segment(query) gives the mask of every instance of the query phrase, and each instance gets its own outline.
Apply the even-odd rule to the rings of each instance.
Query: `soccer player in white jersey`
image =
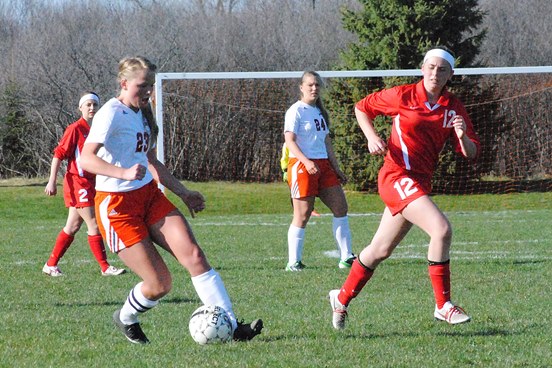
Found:
[[[96,207],[99,227],[111,251],[117,253],[126,266],[143,280],[132,288],[123,306],[113,314],[113,320],[130,342],[144,344],[150,342],[139,325],[138,316],[156,306],[161,298],[169,292],[172,286],[171,274],[155,244],[176,258],[189,272],[196,291],[203,304],[220,306],[226,310],[232,322],[234,339],[239,341],[250,340],[261,332],[264,323],[259,319],[247,324],[237,321],[230,298],[219,274],[209,264],[205,255],[195,239],[190,226],[179,210],[169,201],[158,187],[159,182],[183,200],[193,217],[195,212],[203,210],[205,205],[203,196],[198,192],[189,190],[169,172],[167,168],[155,157],[155,124],[151,119],[147,119],[142,110],[148,108],[155,78],[156,66],[143,57],[130,57],[119,61],[118,79],[120,90],[119,96],[108,101],[96,114],[92,128],[84,146],[81,163],[87,171],[97,174],[96,185]]]
[[[332,321],[334,329],[344,329],[349,304],[361,291],[380,263],[389,257],[414,224],[430,236],[427,256],[429,277],[432,285],[435,301],[434,318],[453,324],[468,322],[470,318],[463,309],[451,302],[450,261],[450,249],[452,238],[452,230],[448,219],[430,198],[432,176],[439,159],[439,154],[447,141],[451,141],[457,153],[472,161],[477,157],[480,145],[472,123],[461,101],[446,89],[446,85],[454,73],[455,59],[449,51],[443,48],[435,48],[425,54],[422,66],[423,78],[417,83],[398,86],[370,94],[355,105],[356,118],[367,140],[370,154],[385,155],[383,166],[378,175],[378,188],[380,196],[386,205],[378,228],[371,242],[359,255],[341,289],[332,290],[329,294],[330,304],[333,312]],[[373,119],[379,115],[391,116],[393,122],[391,135],[387,143],[378,136],[373,126]]]
[[[322,82],[320,75],[313,71],[308,71],[303,74],[299,88],[301,95],[300,100],[295,103],[286,111],[284,129],[285,143],[289,151],[289,161],[287,169],[287,177],[293,203],[293,218],[288,231],[288,261],[286,271],[300,271],[305,268],[302,258],[305,235],[305,228],[311,216],[316,196],[333,212],[333,233],[339,249],[340,259],[338,266],[342,268],[350,268],[355,257],[352,252],[351,235],[348,219],[348,206],[341,183],[346,183],[346,177],[339,167],[332,147],[330,135],[329,117],[320,97]]]
[[[87,238],[90,249],[101,269],[101,274],[105,276],[114,276],[122,274],[125,270],[113,266],[108,263],[104,244],[96,222],[94,207],[95,185],[95,175],[84,171],[80,165],[80,158],[83,145],[90,129],[90,125],[95,114],[98,110],[100,101],[98,95],[93,92],[87,92],[81,96],[78,105],[81,117],[66,128],[62,137],[54,150],[49,179],[44,191],[49,196],[55,196],[57,192],[57,177],[63,160],[67,160],[67,168],[64,178],[63,190],[65,206],[69,209],[65,227],[59,232],[49,258],[41,271],[49,276],[56,277],[64,275],[58,266],[60,260],[71,245],[83,222],[87,225]]]

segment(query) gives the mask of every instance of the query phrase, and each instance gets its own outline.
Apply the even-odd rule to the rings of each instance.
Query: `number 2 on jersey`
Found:
[[[149,134],[147,133],[137,133],[137,139],[136,152],[146,152],[148,151],[149,143]]]
[[[454,110],[445,110],[445,113],[443,117],[443,128],[453,128],[453,121],[456,115],[456,111]]]
[[[87,190],[83,188],[82,188],[78,190],[79,196],[79,201],[82,202],[88,202],[88,197],[87,199],[88,194]]]
[[[400,196],[402,200],[406,199],[406,198],[419,190],[415,187],[414,186],[413,188],[414,182],[411,178],[405,177],[400,180],[400,182],[398,181],[394,183],[394,188],[396,189]]]
[[[322,129],[324,132],[327,128],[327,126],[325,121],[322,117],[320,120],[316,119],[314,119],[315,126],[317,131],[321,131]]]

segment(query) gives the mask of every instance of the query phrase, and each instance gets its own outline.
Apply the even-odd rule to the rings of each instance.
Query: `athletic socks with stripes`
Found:
[[[138,322],[138,315],[146,312],[158,304],[158,300],[151,300],[146,298],[143,294],[141,290],[142,282],[140,282],[131,290],[121,310],[120,315],[120,319],[122,323],[126,325],[130,325]]]

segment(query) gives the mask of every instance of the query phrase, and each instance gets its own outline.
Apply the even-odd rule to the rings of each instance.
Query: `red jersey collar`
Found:
[[[89,125],[88,122],[81,116],[77,121],[77,122],[79,125],[83,125],[87,127],[90,127],[90,123]]]

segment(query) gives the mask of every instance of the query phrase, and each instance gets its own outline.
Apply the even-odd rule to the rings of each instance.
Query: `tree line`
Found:
[[[314,2],[302,0],[190,0],[186,1],[124,0],[117,2],[86,2],[26,0],[5,0],[0,5],[0,66],[4,72],[0,76],[0,177],[47,175],[52,150],[67,125],[77,118],[77,100],[84,91],[94,90],[105,100],[117,94],[116,69],[118,60],[125,56],[141,54],[149,57],[158,65],[159,71],[175,72],[326,70],[358,66],[343,60],[348,48],[359,40],[359,36],[346,27],[343,20],[346,12],[359,12],[372,4],[409,7],[421,6],[430,2],[418,0],[357,1],[353,0],[319,0]],[[540,65],[550,64],[552,49],[547,40],[551,25],[546,15],[552,10],[552,3],[542,0],[526,0],[522,2],[505,2],[498,0],[482,0],[474,6],[482,15],[479,23],[458,27],[462,40],[484,33],[477,54],[473,55],[472,65],[499,66]],[[172,120],[181,128],[168,126],[166,130],[176,132],[165,146],[170,155],[166,160],[181,179],[193,179],[199,168],[191,166],[199,158],[191,159],[197,150],[186,151],[182,144],[188,140],[180,130],[186,129],[185,113],[175,110]],[[232,161],[229,175],[212,174],[215,177],[239,179],[237,168],[267,148],[252,149],[248,142],[230,144],[221,152],[221,139],[213,139],[201,143],[221,157],[201,159],[206,166],[212,161],[220,160],[219,166]],[[267,136],[247,136],[275,148],[261,160],[268,159],[271,163],[252,167],[251,171],[266,172],[257,180],[274,180],[278,171],[274,156],[278,151],[277,141],[281,134],[281,126],[269,126]],[[404,49],[414,49],[419,59],[419,39],[403,39]],[[447,2],[457,13],[465,7],[466,1],[434,1],[435,5]],[[437,28],[435,24],[419,26],[429,34]],[[382,63],[369,66],[375,69],[383,69],[392,66]],[[211,134],[225,134],[224,130],[214,128]],[[282,92],[269,97],[283,98]],[[450,24],[450,34],[455,32],[455,26]],[[196,114],[194,120],[205,118]],[[189,166],[186,171],[178,166]]]

